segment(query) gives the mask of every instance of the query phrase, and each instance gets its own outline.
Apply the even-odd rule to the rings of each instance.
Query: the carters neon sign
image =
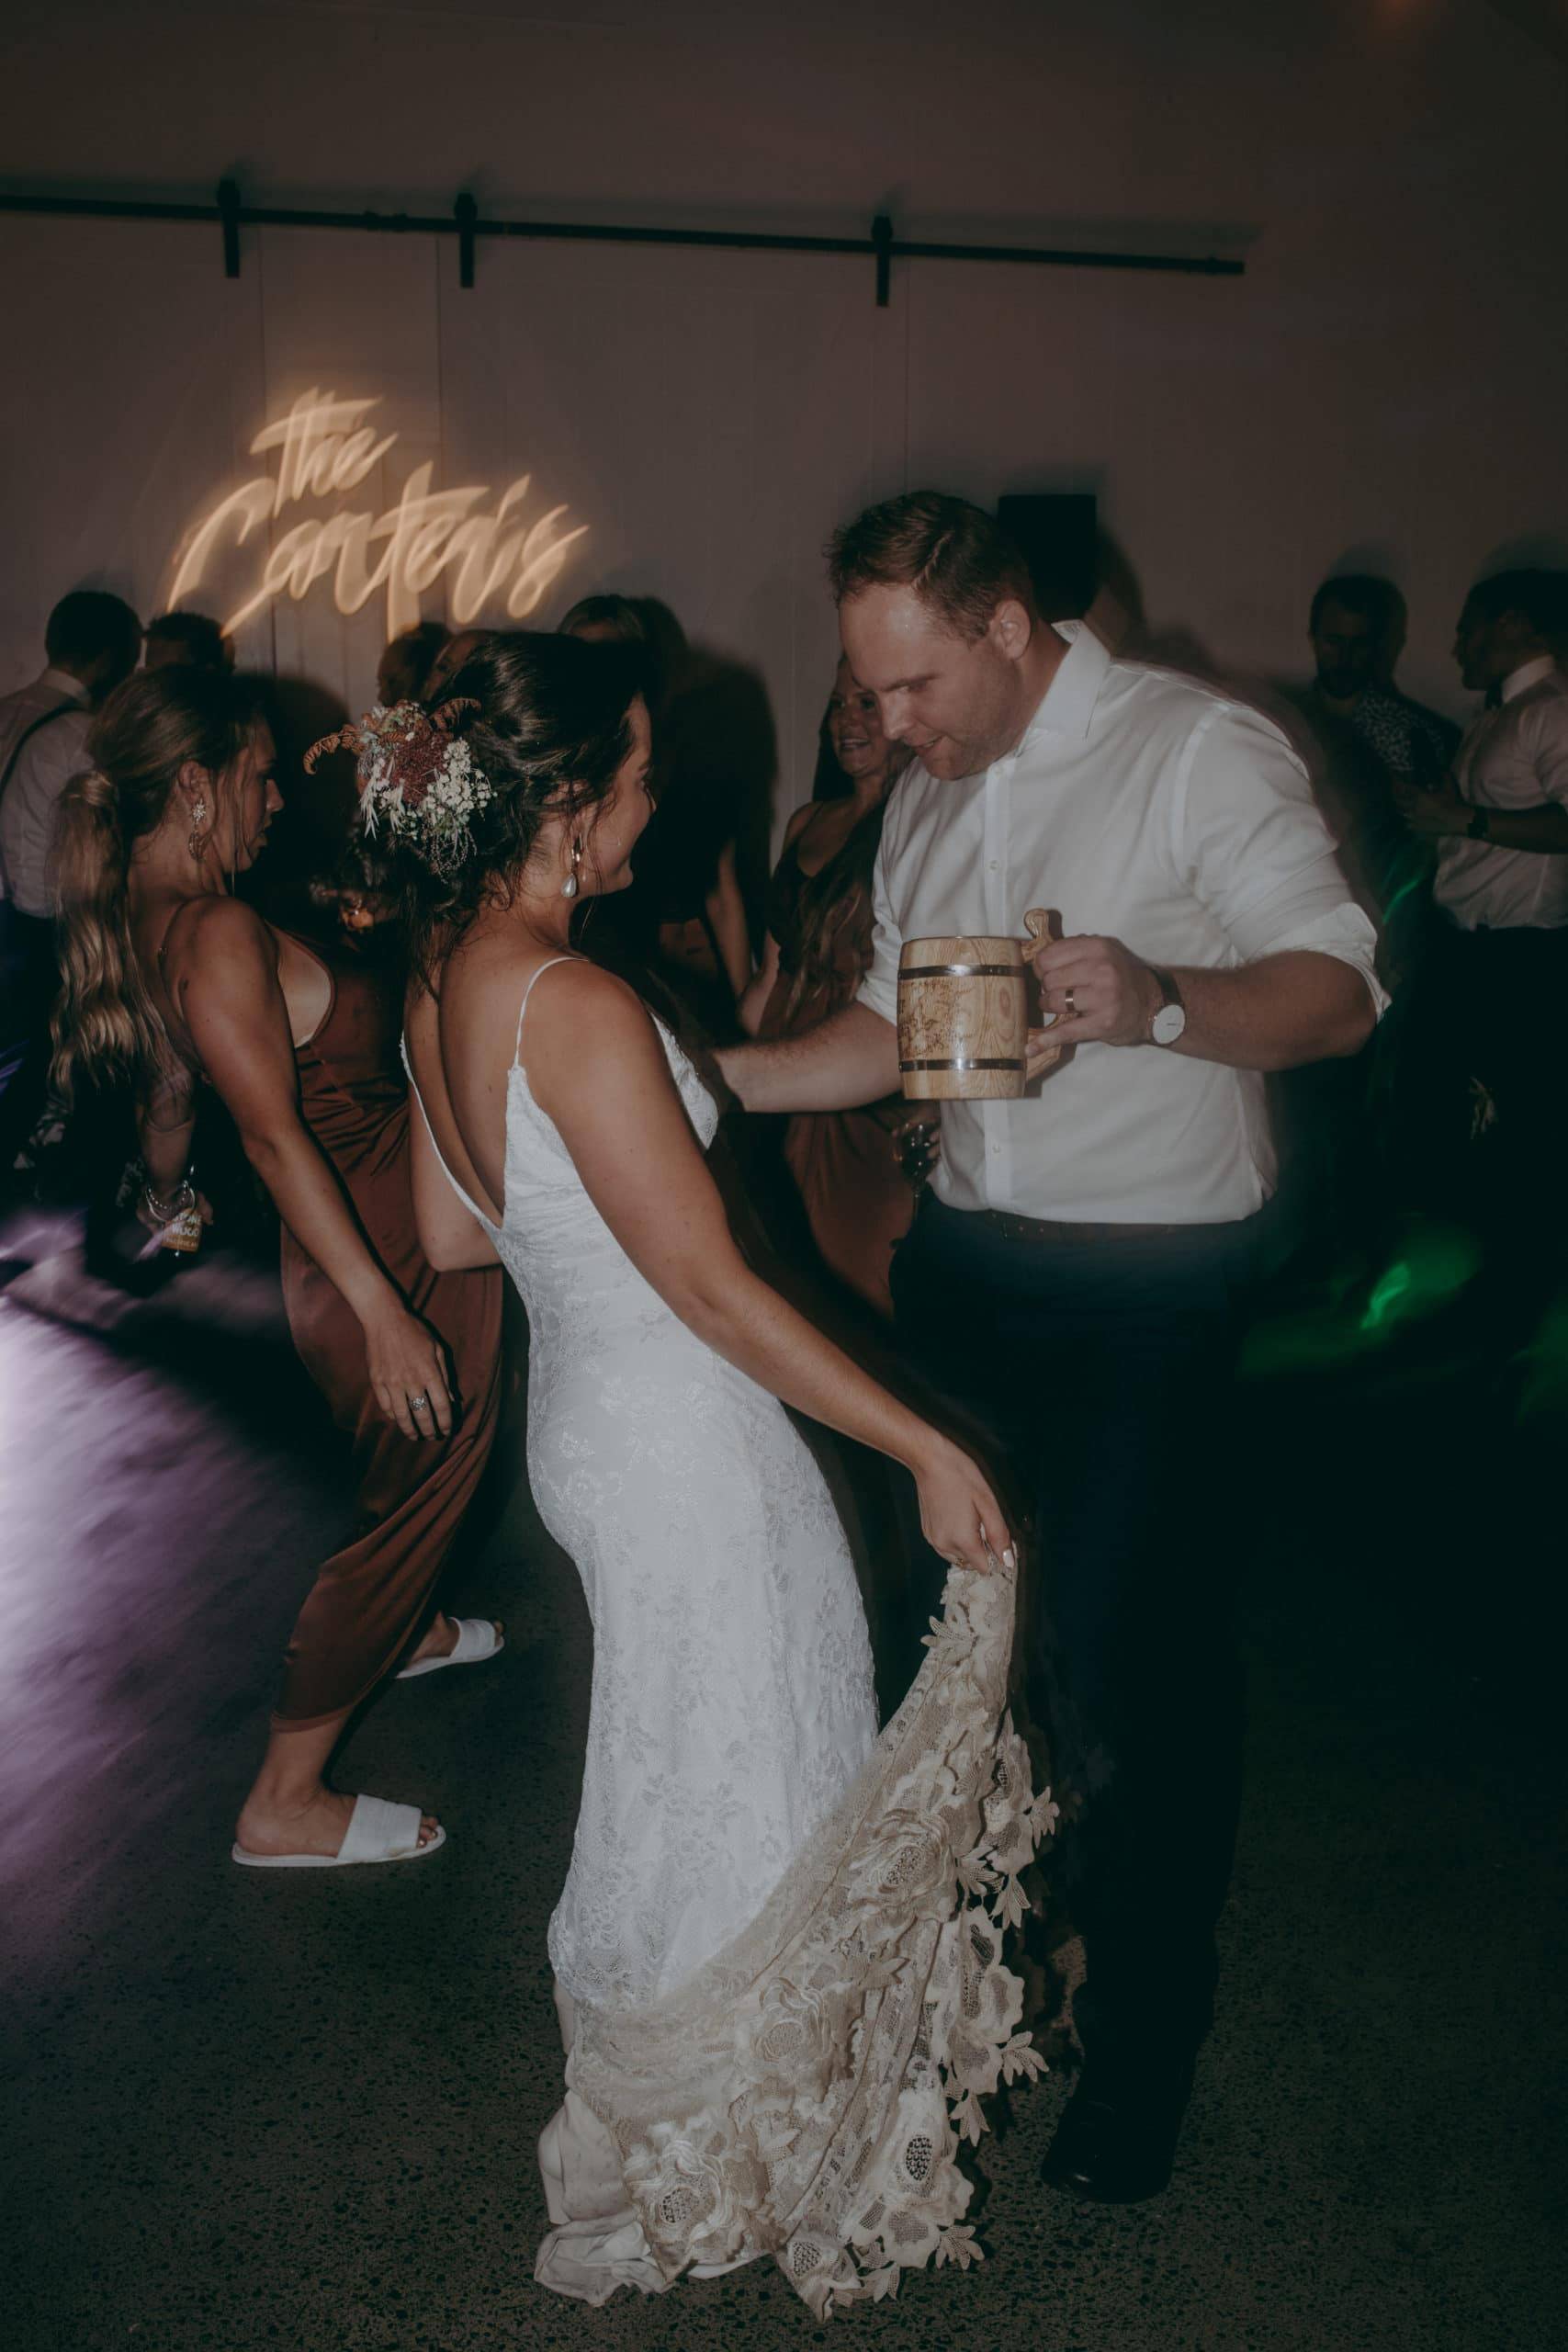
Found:
[[[351,615],[384,589],[389,638],[419,621],[421,595],[446,575],[447,609],[452,621],[464,626],[498,604],[515,620],[534,612],[588,526],[563,527],[567,506],[555,505],[528,525],[520,515],[532,477],[515,479],[489,514],[474,513],[492,493],[484,484],[434,492],[431,462],[411,471],[397,504],[380,515],[344,506],[294,522],[272,538],[257,585],[223,624],[230,634],[281,596],[300,600],[330,574],[337,610]],[[254,456],[279,452],[276,474],[265,473],[222,500],[191,532],[179,556],[169,600],[172,608],[196,594],[209,569],[226,548],[243,546],[301,503],[346,498],[392,449],[398,437],[364,422],[378,399],[348,400],[313,389],[298,398],[284,417],[265,426],[250,446]]]

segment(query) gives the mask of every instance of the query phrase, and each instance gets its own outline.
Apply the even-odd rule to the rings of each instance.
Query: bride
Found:
[[[578,899],[623,888],[649,808],[650,721],[626,650],[520,633],[487,639],[432,721],[409,704],[373,712],[356,732],[365,819],[400,852],[414,967],[404,1048],[418,1103],[413,1190],[425,1250],[445,1269],[501,1260],[525,1301],[531,1329],[527,1465],[538,1509],[581,1576],[594,1638],[588,1752],[571,1866],[548,1936],[567,2057],[565,2098],[539,2146],[551,2227],[536,2262],[544,2285],[597,2304],[622,2283],[651,2291],[771,2254],[816,2312],[895,2289],[906,2266],[976,2256],[956,2142],[984,2129],[978,2096],[1042,2064],[1019,2023],[1022,1988],[999,1960],[1003,1929],[1021,1915],[1018,1879],[1053,1811],[1031,1794],[1026,1753],[1004,1716],[1015,1559],[998,1499],[971,1460],[878,1385],[750,1272],[732,1238],[705,1159],[719,1114],[697,1067],[629,987],[570,949]],[[783,1404],[905,1463],[917,1480],[925,1534],[952,1565],[943,1618],[909,1696],[877,1738],[869,1645],[849,1550],[821,1476]]]

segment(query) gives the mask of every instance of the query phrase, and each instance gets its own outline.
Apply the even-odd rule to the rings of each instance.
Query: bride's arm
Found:
[[[626,984],[585,963],[552,975],[555,985],[530,1013],[526,1057],[529,1091],[557,1125],[593,1204],[643,1277],[700,1339],[791,1406],[906,1464],[918,1480],[925,1535],[939,1554],[984,1569],[987,1546],[999,1556],[1010,1553],[1011,1539],[990,1486],[964,1453],[883,1387],[749,1269],[729,1231],[722,1203],[693,1133],[650,1018]]]

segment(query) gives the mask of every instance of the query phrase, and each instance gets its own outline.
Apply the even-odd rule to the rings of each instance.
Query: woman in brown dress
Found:
[[[146,1182],[141,1209],[154,1227],[192,1208],[188,1155],[199,1083],[216,1089],[282,1219],[284,1298],[299,1355],[354,1443],[359,1511],[355,1538],[323,1565],[294,1628],[265,1758],[239,1817],[235,1860],[280,1868],[411,1859],[434,1851],[445,1834],[416,1808],[334,1793],[323,1775],[350,1714],[393,1669],[475,1661],[500,1647],[500,1627],[432,1611],[434,1586],[493,1442],[499,1390],[501,1276],[493,1270],[435,1274],[419,1250],[411,1190],[408,1094],[399,1059],[400,1008],[364,970],[326,958],[231,895],[231,879],[254,862],[277,808],[271,738],[251,689],[231,679],[168,670],[131,679],[106,706],[88,745],[97,767],[71,785],[62,803],[59,872],[67,982],[56,1023],[58,1078],[129,1081],[139,1097]]]
[[[847,789],[815,798],[792,815],[768,894],[768,932],[761,965],[739,1003],[740,1020],[750,1035],[768,1040],[812,1028],[852,1000],[871,961],[874,923],[872,880],[886,801],[908,755],[883,731],[875,697],[858,686],[846,662],[840,660],[825,721],[828,748]],[[886,1317],[891,1315],[889,1269],[893,1251],[912,1220],[917,1195],[901,1162],[907,1136],[925,1134],[921,1114],[897,1095],[864,1109],[792,1114],[785,1126],[783,1148],[818,1251],[836,1277]]]

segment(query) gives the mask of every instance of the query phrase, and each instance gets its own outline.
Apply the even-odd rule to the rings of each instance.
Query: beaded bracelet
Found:
[[[194,1168],[188,1167],[167,1199],[156,1193],[147,1176],[144,1165],[139,1165],[140,1189],[142,1201],[155,1222],[160,1225],[168,1224],[195,1207]]]

